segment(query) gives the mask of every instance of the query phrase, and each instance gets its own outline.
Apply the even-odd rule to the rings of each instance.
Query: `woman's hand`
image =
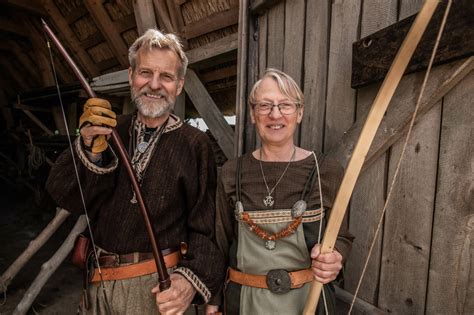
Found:
[[[342,262],[343,258],[341,254],[335,250],[331,253],[321,254],[320,249],[320,244],[316,244],[313,248],[311,252],[312,263],[312,267],[313,275],[316,280],[321,283],[326,284],[336,279],[337,276],[342,268]]]

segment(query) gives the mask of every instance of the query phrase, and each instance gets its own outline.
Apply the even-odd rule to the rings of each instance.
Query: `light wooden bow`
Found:
[[[413,54],[437,7],[440,0],[426,0],[420,12],[419,12],[393,62],[385,79],[374,101],[366,121],[360,135],[351,158],[349,162],[340,187],[333,205],[329,219],[321,245],[321,253],[331,253],[333,249],[351,196],[356,182],[361,170],[370,147],[387,108]],[[303,313],[305,315],[314,315],[316,310],[323,284],[314,280],[311,285],[310,289]]]

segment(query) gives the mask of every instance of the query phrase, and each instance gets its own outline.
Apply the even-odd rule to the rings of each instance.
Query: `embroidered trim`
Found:
[[[197,291],[204,299],[205,303],[208,303],[211,297],[211,294],[209,290],[203,282],[189,269],[185,267],[179,267],[173,272],[176,272],[184,276],[193,286]]]
[[[80,137],[77,137],[74,143],[75,149],[77,153],[79,158],[85,167],[92,172],[100,175],[107,174],[112,172],[117,168],[118,164],[118,159],[115,153],[109,145],[109,148],[114,156],[114,157],[111,163],[106,167],[100,167],[95,164],[88,159],[87,154],[81,144]]]
[[[291,210],[280,209],[276,211],[268,211],[270,210],[262,211],[252,211],[246,212],[251,220],[257,224],[265,224],[278,223],[291,222],[294,220],[291,215]],[[324,218],[324,214],[321,215],[321,208],[316,210],[306,210],[303,215],[303,219],[302,222],[305,223],[315,222],[321,220],[322,215]],[[235,218],[239,221],[244,221],[236,215]]]

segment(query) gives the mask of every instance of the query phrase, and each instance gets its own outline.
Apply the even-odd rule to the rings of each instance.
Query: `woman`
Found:
[[[224,306],[226,314],[302,314],[310,286],[310,280],[315,279],[326,284],[335,279],[342,267],[343,257],[347,257],[352,241],[350,234],[340,235],[334,252],[321,255],[317,243],[321,240],[324,226],[319,223],[326,220],[342,176],[342,169],[335,161],[295,146],[294,134],[303,117],[303,94],[292,78],[280,71],[268,68],[260,80],[255,84],[249,96],[252,121],[255,125],[261,141],[261,147],[253,152],[227,162],[222,169],[217,194],[217,211],[216,236],[220,249],[226,257],[229,269],[225,290]],[[324,304],[330,314],[334,309],[334,300],[332,290],[325,286],[324,297],[319,309],[324,311]],[[209,306],[208,312],[216,311],[216,307]]]

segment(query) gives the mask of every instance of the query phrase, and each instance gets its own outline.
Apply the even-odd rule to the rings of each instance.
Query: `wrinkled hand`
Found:
[[[181,275],[177,273],[172,273],[170,276],[171,284],[170,288],[162,292],[161,293],[158,285],[152,289],[152,293],[156,293],[156,303],[158,307],[160,314],[182,314],[186,311],[190,304],[196,292],[195,288],[194,288],[190,282]]]
[[[320,249],[320,245],[318,244],[313,247],[311,254],[312,262],[312,266],[313,275],[316,280],[321,283],[326,284],[336,279],[337,276],[342,268],[342,255],[335,250],[331,253],[321,254]]]
[[[90,151],[93,153],[102,153],[108,146],[106,137],[111,134],[112,130],[110,128],[116,127],[116,114],[111,109],[111,105],[107,100],[98,98],[89,98],[84,106],[84,111],[80,118],[79,124],[81,137],[83,142],[86,147],[91,147]]]

